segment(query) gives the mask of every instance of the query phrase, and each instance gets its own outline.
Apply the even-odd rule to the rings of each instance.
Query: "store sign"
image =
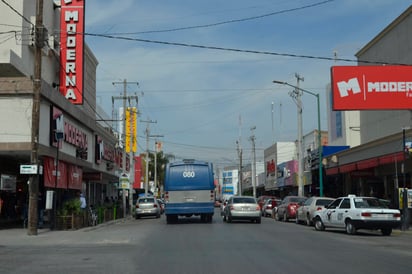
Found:
[[[0,190],[5,191],[17,192],[16,191],[16,185],[17,179],[16,181],[16,176],[11,175],[1,174],[0,179]]]
[[[61,0],[61,17],[60,21],[61,27],[60,41],[61,39],[60,52],[60,91],[72,104],[83,104],[83,61],[84,39],[84,6],[85,4],[83,0]]]
[[[331,68],[332,91],[333,101],[333,110],[385,110],[408,109],[412,109],[412,66],[336,66]]]

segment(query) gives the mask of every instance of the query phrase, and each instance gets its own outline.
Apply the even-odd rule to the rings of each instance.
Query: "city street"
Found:
[[[291,223],[277,222],[270,218],[263,218],[261,224],[246,222],[224,223],[217,209],[212,224],[201,223],[199,218],[182,219],[178,224],[166,225],[165,215],[158,219],[153,218],[132,219],[75,231],[57,231],[39,230],[38,236],[28,236],[23,229],[0,230],[0,262],[3,273],[177,273],[295,273],[299,272],[308,273],[410,273],[412,253],[410,246],[412,239],[412,233],[397,230],[388,238],[377,232],[362,231],[358,235],[350,236],[341,231],[328,230],[324,232],[315,231],[313,227]]]

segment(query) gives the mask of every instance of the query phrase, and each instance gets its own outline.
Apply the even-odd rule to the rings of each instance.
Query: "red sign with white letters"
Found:
[[[333,110],[385,110],[408,109],[412,109],[412,66],[335,66],[331,68],[332,95],[333,99]]]
[[[83,61],[84,39],[84,0],[61,0],[61,17],[60,21],[61,27],[61,33],[60,38],[61,42],[60,49],[60,91],[65,98],[74,104],[83,104]]]

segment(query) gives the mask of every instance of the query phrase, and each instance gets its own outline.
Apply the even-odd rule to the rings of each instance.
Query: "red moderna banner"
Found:
[[[333,106],[333,110],[385,110],[408,109],[412,109],[412,66],[333,66],[331,70]]]
[[[85,15],[84,10],[85,0],[61,0],[61,16],[60,20],[61,28],[61,33],[60,37],[61,41],[60,52],[60,91],[65,98],[74,104],[83,104],[83,61],[84,39],[84,19]]]

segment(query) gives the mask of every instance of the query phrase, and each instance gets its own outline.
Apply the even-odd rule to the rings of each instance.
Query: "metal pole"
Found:
[[[55,183],[53,197],[53,209],[52,216],[53,220],[50,222],[51,228],[51,229],[55,229],[57,224],[57,190],[59,171],[59,152],[60,140],[58,137],[57,131],[55,134],[57,143],[56,154],[55,174]]]
[[[40,116],[40,110],[41,76],[42,65],[41,56],[44,43],[42,32],[43,32],[43,0],[37,0],[36,5],[36,12],[35,33],[36,37],[34,63],[33,99],[31,133],[31,164],[35,164],[39,170],[38,150]],[[38,173],[31,176],[29,186],[29,199],[28,222],[28,228],[27,235],[37,235],[38,233],[37,229],[38,217],[38,204],[39,178]]]
[[[317,102],[318,125],[318,151],[319,165],[318,163],[319,170],[318,175],[319,173],[319,196],[322,197],[323,197],[323,163],[322,159],[323,155],[322,138],[321,126],[320,107],[320,98],[319,94],[316,94]]]

